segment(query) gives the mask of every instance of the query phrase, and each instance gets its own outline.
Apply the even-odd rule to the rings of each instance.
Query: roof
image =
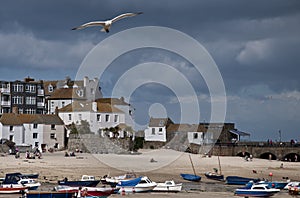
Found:
[[[239,136],[250,136],[250,134],[248,133],[237,130],[230,130],[228,131]]]
[[[167,126],[172,123],[174,122],[169,118],[154,118],[152,117],[150,118],[149,127],[160,127]]]
[[[51,84],[53,86],[54,90],[64,89],[60,86],[63,86],[66,85],[70,88],[73,88],[74,85],[77,85],[79,87],[83,87],[83,80],[79,80],[75,81],[68,79],[64,79],[66,80],[57,80],[47,81],[43,81],[45,91],[45,95],[51,95],[51,97],[54,92],[49,92],[48,90],[48,86]],[[57,85],[61,85],[59,86]]]
[[[45,114],[19,114],[9,113],[5,113],[1,116],[0,121],[3,125],[14,125],[14,126],[18,125],[22,125],[26,123],[45,124],[51,124],[60,125],[64,125],[63,121],[61,120],[59,116],[51,114],[43,115]]]
[[[74,101],[74,102],[58,110],[60,112],[80,112],[93,111],[92,107],[93,103],[94,102],[80,101]],[[97,104],[97,112],[104,113],[124,113],[124,112],[117,108],[113,106],[108,103],[104,103],[96,102]]]
[[[78,91],[80,90],[76,88],[62,88],[54,90],[51,95],[49,99],[51,100],[52,99],[75,99],[73,98],[77,99],[81,99],[85,98],[83,97],[84,96],[80,97],[77,92]]]
[[[167,132],[206,132],[207,130],[204,125],[196,124],[170,124],[167,128]]]
[[[117,98],[100,98],[95,101],[97,102],[104,103],[108,103],[112,105],[124,105],[128,106],[130,104],[126,102],[125,101],[123,97],[119,98],[121,99]]]

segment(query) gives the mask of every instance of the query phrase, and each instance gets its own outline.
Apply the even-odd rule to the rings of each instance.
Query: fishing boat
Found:
[[[39,192],[37,191],[34,191],[26,193],[26,198],[73,198],[75,194],[76,193],[62,192],[46,191]]]
[[[219,181],[224,181],[224,175],[221,175],[216,173],[210,172],[206,172],[205,174],[206,178]]]
[[[258,184],[250,183],[245,186],[246,187],[236,189],[234,194],[237,196],[241,196],[246,198],[249,197],[268,197],[272,196],[280,191],[279,189],[269,188],[267,184]]]
[[[118,189],[118,193],[122,194],[123,193],[132,193],[147,192],[152,191],[157,185],[157,183],[150,180],[148,177],[144,176],[142,177],[138,177],[138,178],[126,181],[121,181],[117,184],[116,188]]]
[[[189,157],[192,167],[194,174],[185,174],[183,173],[179,175],[184,179],[189,181],[193,181],[197,182],[201,180],[201,176],[196,175],[195,169],[193,163],[193,162],[190,155],[189,156]]]
[[[180,192],[182,188],[182,183],[177,184],[173,181],[175,180],[168,180],[170,181],[166,181],[163,183],[157,183],[157,185],[153,190],[153,191],[158,192]]]
[[[27,191],[28,191],[27,187],[20,185],[17,184],[13,185],[4,185],[0,186],[0,194],[22,194],[26,192]]]
[[[97,180],[93,177],[95,176],[91,176],[87,177],[86,175],[83,175],[81,180],[70,181],[66,178],[62,179],[64,180],[58,181],[58,185],[62,185],[76,187],[81,187],[79,186],[84,187],[82,186],[87,187],[96,187],[97,185],[100,181],[101,180]]]
[[[237,176],[227,176],[226,179],[226,184],[233,185],[245,185],[249,182],[252,181],[255,183],[259,181],[259,179],[249,178]]]
[[[109,176],[105,176],[102,178],[101,179],[101,183],[103,184],[107,184],[113,187],[114,187],[121,181],[126,181],[131,180],[138,177],[136,177],[136,174],[132,173],[126,173],[126,174],[118,176],[111,177]]]

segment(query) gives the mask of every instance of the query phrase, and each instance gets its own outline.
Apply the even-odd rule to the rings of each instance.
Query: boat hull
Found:
[[[224,175],[217,175],[213,173],[205,173],[206,178],[219,181],[224,181]]]
[[[61,192],[28,192],[30,193],[26,193],[26,198],[72,198],[75,193]]]
[[[156,186],[153,190],[155,192],[180,192],[182,188],[182,185],[178,185],[180,184],[173,186],[159,186],[161,185]]]
[[[272,196],[278,192],[271,192],[255,191],[239,190],[238,192],[238,189],[235,193],[236,196],[249,197],[268,197]]]
[[[257,182],[260,180],[252,178],[248,178],[236,176],[229,176],[227,177],[226,178],[226,184],[233,185],[246,185],[248,182],[253,181],[253,182]]]
[[[186,180],[191,181],[197,182],[201,180],[201,177],[197,175],[189,174],[180,174],[182,178]]]
[[[13,188],[9,187],[0,187],[0,194],[21,194],[25,192],[26,190],[27,192],[27,187],[11,187]]]
[[[58,181],[58,185],[61,185],[75,187],[81,187],[79,186],[83,187],[81,186],[88,187],[96,187],[97,185],[100,181],[101,180],[95,180],[91,181]]]

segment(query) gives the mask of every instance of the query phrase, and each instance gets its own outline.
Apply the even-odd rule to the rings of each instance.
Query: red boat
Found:
[[[21,185],[2,185],[4,186],[0,186],[0,194],[10,194],[25,193],[23,192],[27,191],[28,187],[25,187]]]
[[[77,193],[77,197],[79,192],[81,194],[78,196],[86,197],[84,196],[91,197],[106,197],[111,195],[114,191],[114,189],[110,187],[82,187],[84,188],[78,187],[60,186],[55,187],[55,191],[62,192]]]

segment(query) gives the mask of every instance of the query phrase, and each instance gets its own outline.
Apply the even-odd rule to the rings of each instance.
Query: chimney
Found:
[[[86,75],[83,80],[83,86],[86,87],[89,81],[89,79]]]
[[[18,114],[18,107],[17,106],[13,106],[12,109],[12,113],[14,114]]]
[[[92,111],[97,112],[97,102],[92,102]]]
[[[55,115],[58,116],[58,107],[56,107],[55,110]]]

